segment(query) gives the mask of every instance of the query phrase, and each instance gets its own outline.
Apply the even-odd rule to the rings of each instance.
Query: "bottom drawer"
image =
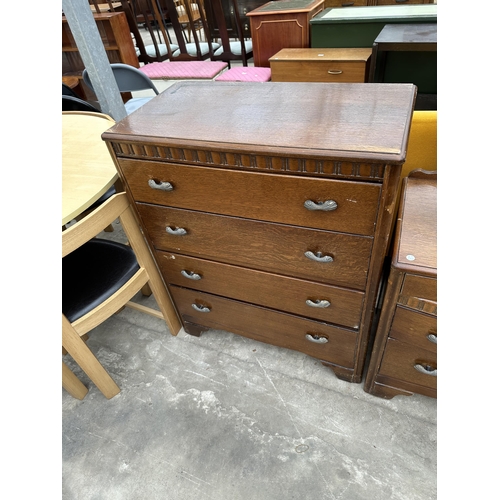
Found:
[[[437,354],[397,340],[389,338],[387,342],[379,372],[379,375],[430,388],[437,389]]]
[[[170,289],[183,321],[211,328],[224,330],[273,345],[299,351],[321,360],[348,368],[354,368],[354,360],[358,335],[354,332],[257,306],[171,285]]]

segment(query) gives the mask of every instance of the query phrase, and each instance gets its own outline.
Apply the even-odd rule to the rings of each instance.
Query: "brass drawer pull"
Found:
[[[414,367],[418,372],[423,374],[437,377],[437,369],[434,369],[429,365],[415,364]]]
[[[166,232],[171,235],[179,236],[186,235],[187,233],[187,231],[183,228],[172,228],[169,226],[166,227]]]
[[[328,72],[327,73],[331,75],[338,75],[343,73],[343,71],[341,70],[328,70]]]
[[[437,344],[437,335],[433,333],[431,333],[427,335],[427,339],[431,342],[435,344]]]
[[[326,308],[330,306],[332,304],[327,300],[313,300],[307,299],[306,302],[307,305],[311,307],[320,308]]]
[[[157,181],[153,179],[149,179],[148,182],[149,187],[153,189],[165,191],[171,191],[174,189],[173,186],[170,182]]]
[[[199,305],[195,303],[192,303],[192,306],[196,311],[206,313],[210,312],[212,310],[208,307]]]
[[[321,252],[318,252],[314,253],[311,251],[306,251],[304,254],[307,258],[316,262],[325,263],[333,262],[333,260],[334,260],[332,256],[326,255],[323,256]]]
[[[192,280],[201,280],[201,275],[190,271],[182,270],[181,269],[181,274],[185,277]]]
[[[304,203],[304,207],[309,210],[312,211],[332,211],[336,209],[337,207],[337,203],[333,200],[327,200],[324,202],[315,202],[311,200],[306,200]]]
[[[328,337],[320,335],[321,334],[309,334],[309,333],[305,335],[305,336],[308,341],[315,343],[324,344],[329,342]]]

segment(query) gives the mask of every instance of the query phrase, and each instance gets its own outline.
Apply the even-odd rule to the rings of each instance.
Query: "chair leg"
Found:
[[[62,345],[87,375],[94,384],[96,385],[106,398],[110,399],[120,392],[120,389],[111,377],[77,333],[63,314],[62,316]]]
[[[64,389],[72,396],[77,399],[82,400],[88,392],[88,390],[85,386],[71,370],[63,361],[62,364],[62,384]]]
[[[149,283],[146,283],[141,289],[142,295],[147,297],[151,296],[152,292],[151,288],[150,287]]]

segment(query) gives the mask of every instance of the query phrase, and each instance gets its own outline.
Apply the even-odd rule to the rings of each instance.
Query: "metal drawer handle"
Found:
[[[352,2],[342,3],[342,7],[346,7],[355,5],[354,4],[354,1]]]
[[[190,271],[182,270],[181,269],[181,274],[185,277],[192,280],[201,280],[201,275]]]
[[[313,300],[307,299],[306,302],[307,305],[311,307],[320,308],[326,308],[330,306],[332,304],[327,300]]]
[[[193,303],[192,306],[196,311],[206,313],[210,312],[211,310],[210,308],[205,306],[201,306],[195,303]]]
[[[431,342],[435,344],[437,344],[437,335],[432,333],[431,333],[427,335],[427,339]]]
[[[396,0],[396,3],[405,3],[409,0]]]
[[[157,181],[153,179],[149,179],[148,182],[149,187],[153,189],[165,191],[171,191],[174,189],[172,184],[169,182],[165,182],[161,181],[157,182]]]
[[[334,200],[327,200],[324,202],[315,202],[311,200],[306,200],[304,203],[304,207],[309,210],[312,211],[332,211],[336,209],[338,205],[337,204]]]
[[[166,232],[169,234],[179,236],[186,235],[187,233],[187,231],[183,228],[172,228],[169,226],[166,227]]]
[[[328,337],[320,335],[321,334],[309,334],[309,333],[305,335],[305,336],[308,341],[315,343],[324,344],[329,342]]]
[[[437,369],[433,369],[430,365],[415,364],[414,367],[418,372],[423,374],[437,377]]]
[[[328,72],[326,73],[333,75],[338,75],[343,73],[343,71],[341,70],[328,70]]]
[[[324,263],[328,263],[333,261],[334,260],[332,256],[326,255],[323,256],[321,252],[318,252],[314,253],[311,251],[306,251],[304,254],[307,258],[316,262]]]

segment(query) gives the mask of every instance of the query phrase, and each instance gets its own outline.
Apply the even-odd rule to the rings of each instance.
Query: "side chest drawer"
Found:
[[[134,199],[139,202],[267,221],[362,235],[374,235],[381,188],[379,184],[266,173],[246,172],[216,168],[190,166],[158,162],[121,159],[120,164]]]
[[[389,336],[393,338],[398,339],[430,351],[436,352],[437,348],[437,317],[421,313],[397,306],[395,312]]]
[[[437,389],[437,356],[435,352],[434,353],[394,339],[389,338],[385,349],[384,354],[380,368],[379,375],[390,377],[393,379],[434,389]]]
[[[359,328],[363,302],[365,294],[359,291],[351,290],[245,268],[167,252],[157,251],[159,266],[168,283],[183,287],[190,288],[282,311],[355,329]]]
[[[137,208],[143,223],[156,249],[169,251],[182,254],[301,278],[363,290],[366,282],[372,244],[371,238],[296,227],[204,213],[149,205],[138,203]]]
[[[299,351],[319,359],[348,368],[353,369],[357,338],[356,333],[319,322],[308,320],[291,315],[219,297],[204,293],[172,286],[171,289],[174,300],[184,321],[212,328],[230,331],[266,343]]]
[[[408,273],[405,276],[401,292],[401,297],[427,300],[435,302],[437,301],[437,279],[435,278],[420,276]]]

